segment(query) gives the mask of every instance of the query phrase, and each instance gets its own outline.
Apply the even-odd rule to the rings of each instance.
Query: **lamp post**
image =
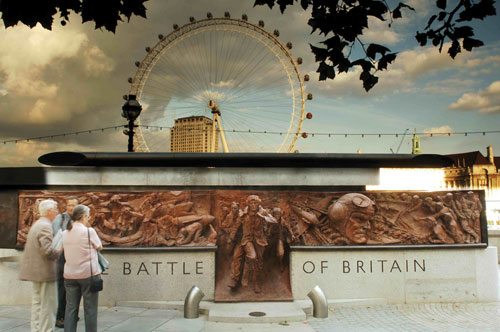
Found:
[[[142,110],[142,106],[140,104],[136,99],[136,95],[128,95],[127,101],[122,107],[122,116],[128,120],[128,130],[123,131],[128,137],[128,152],[134,152],[133,138],[134,134],[134,127],[136,127],[134,123],[137,118],[140,114]]]

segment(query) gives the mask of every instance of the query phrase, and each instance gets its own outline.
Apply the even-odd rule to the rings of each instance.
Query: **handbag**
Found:
[[[95,275],[93,275],[92,268],[92,264],[91,247],[89,231],[87,228],[88,232],[88,238],[90,257],[90,269],[91,273],[90,286],[90,291],[93,292],[98,292],[103,290],[103,281],[100,275],[101,274]]]

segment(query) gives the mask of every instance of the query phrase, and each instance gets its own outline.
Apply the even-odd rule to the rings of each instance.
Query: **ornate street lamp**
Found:
[[[123,113],[122,111],[122,116],[128,120],[128,130],[124,130],[124,134],[128,135],[128,152],[134,152],[133,138],[134,134],[134,127],[137,127],[134,123],[140,114],[142,110],[142,106],[140,104],[136,99],[136,95],[128,95],[127,102],[122,106]]]

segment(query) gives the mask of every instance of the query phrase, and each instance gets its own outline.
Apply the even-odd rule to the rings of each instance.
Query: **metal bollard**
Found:
[[[312,300],[313,304],[313,316],[316,318],[328,318],[328,303],[326,298],[324,294],[318,285],[316,285],[308,294],[307,296]]]
[[[193,318],[198,318],[199,316],[199,305],[201,300],[205,295],[200,289],[200,288],[195,285],[191,289],[188,293],[185,299],[184,306],[184,318],[192,319]]]

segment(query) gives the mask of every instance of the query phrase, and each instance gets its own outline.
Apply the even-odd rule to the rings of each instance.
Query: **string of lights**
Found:
[[[91,134],[99,131],[103,132],[107,130],[122,128],[127,126],[122,125],[100,128],[57,134],[26,138],[14,139],[1,141],[2,144],[13,143],[26,142],[70,136],[76,136],[80,134]],[[397,137],[406,135],[410,136],[414,134],[398,133],[364,133],[342,132],[304,132],[300,134],[298,133],[295,135],[300,135],[305,138],[308,137],[322,136],[333,137],[362,137],[380,137],[392,136]],[[500,130],[494,130],[492,131],[472,131],[450,132],[419,132],[413,133],[423,137],[446,137],[457,136],[482,135],[500,133]],[[283,135],[287,133],[275,131],[267,131],[247,129],[248,130],[226,129],[221,130],[226,132],[277,135]],[[168,130],[175,129],[175,127],[147,125],[138,125],[135,127],[140,127],[148,130],[152,129],[161,130]],[[207,130],[192,128],[182,128],[183,131],[205,131]]]
[[[12,143],[26,142],[42,140],[47,139],[51,139],[59,137],[74,136],[76,136],[80,134],[91,134],[99,131],[103,132],[106,130],[122,128],[125,127],[122,125],[117,125],[119,126],[106,127],[87,130],[57,134],[55,134],[43,136],[24,138],[7,140],[2,141],[3,144]]]

